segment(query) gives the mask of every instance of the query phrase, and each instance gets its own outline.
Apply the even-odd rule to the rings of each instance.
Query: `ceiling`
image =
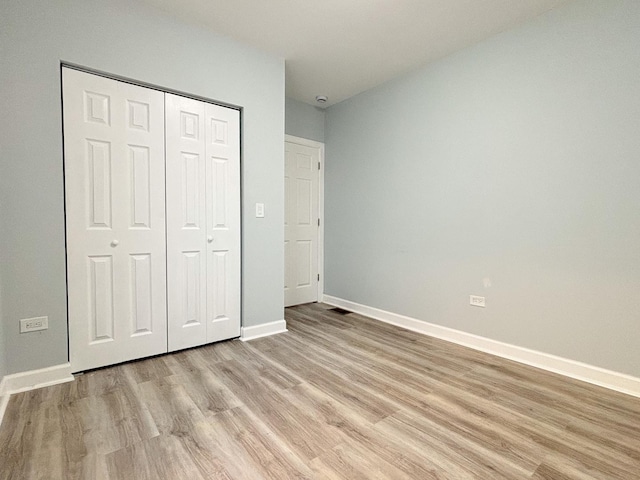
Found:
[[[326,95],[329,99],[325,106],[329,106],[380,84],[394,77],[419,67],[535,17],[568,0],[141,0],[147,4],[156,7],[185,22],[201,25],[215,32],[280,56],[286,60],[286,96],[314,105],[316,95]]]

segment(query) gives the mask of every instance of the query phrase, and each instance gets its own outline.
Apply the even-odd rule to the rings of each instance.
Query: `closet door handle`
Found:
[[[116,239],[115,239],[111,241],[111,246],[114,247],[115,247],[119,245],[119,241]]]
[[[213,235],[209,235],[207,238],[208,243],[212,243],[214,239]]]

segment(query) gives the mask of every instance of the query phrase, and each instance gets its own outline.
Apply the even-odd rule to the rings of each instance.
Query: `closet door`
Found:
[[[167,244],[169,351],[240,336],[240,187],[239,144],[239,112],[234,110],[166,93],[166,162],[167,184]]]
[[[164,128],[164,93],[65,68],[63,74],[64,153],[70,359],[73,371],[81,371],[165,352],[167,348],[166,304]]]
[[[166,125],[167,225],[168,320],[168,351],[206,343],[206,235],[205,180],[204,103],[170,94],[165,94]]]

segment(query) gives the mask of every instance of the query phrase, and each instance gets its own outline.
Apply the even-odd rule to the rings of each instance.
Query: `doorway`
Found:
[[[323,235],[324,223],[323,212],[324,144],[314,141],[286,135],[285,140],[285,274],[284,297],[285,307],[320,301],[323,290]]]

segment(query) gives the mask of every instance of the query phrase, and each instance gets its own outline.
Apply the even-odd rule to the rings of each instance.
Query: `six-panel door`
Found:
[[[318,169],[320,154],[319,148],[299,144],[287,141],[285,145],[285,278],[284,295],[285,307],[317,301],[318,283],[318,203],[319,176]]]
[[[71,69],[63,68],[63,89],[65,142],[65,176],[69,313],[70,360],[75,372],[239,336],[240,332],[240,212],[239,111],[105,78]]]
[[[171,94],[166,94],[167,129],[166,134],[167,188],[167,243],[169,351],[240,336],[240,210],[239,115],[238,111]]]
[[[65,187],[70,362],[75,372],[165,352],[167,339],[166,306],[164,128],[164,93],[65,68],[63,73]]]

